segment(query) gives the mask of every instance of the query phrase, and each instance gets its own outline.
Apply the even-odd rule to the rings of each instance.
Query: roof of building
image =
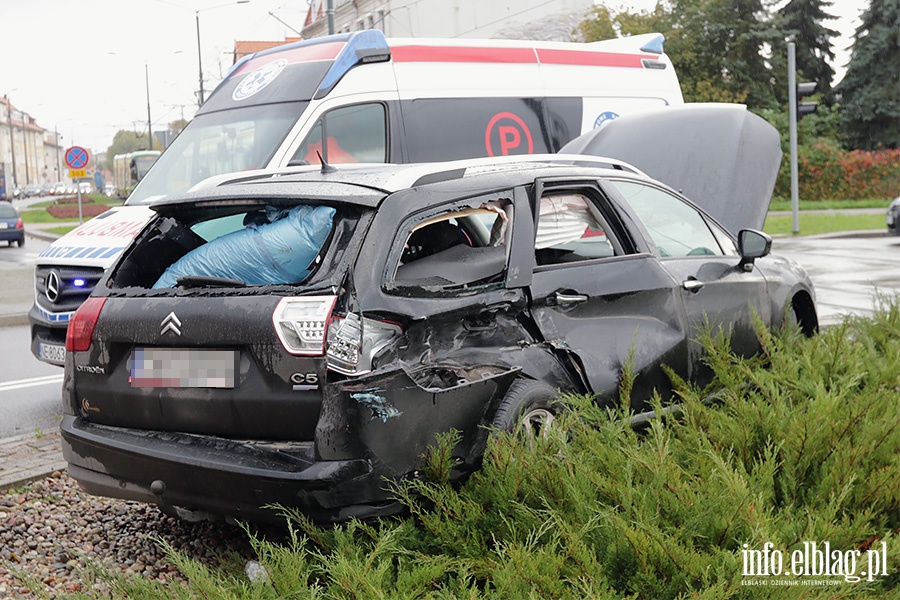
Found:
[[[282,41],[235,41],[233,53],[233,62],[235,63],[245,56],[260,51],[282,45],[301,41],[304,38],[298,37],[287,37]]]

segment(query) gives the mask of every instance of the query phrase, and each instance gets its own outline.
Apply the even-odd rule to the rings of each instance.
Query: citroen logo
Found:
[[[179,336],[181,335],[180,327],[182,324],[174,312],[168,314],[161,322],[161,336],[169,332]]]
[[[48,275],[46,281],[46,297],[51,303],[55,303],[58,301],[61,289],[61,282],[60,277],[57,271],[51,270]]]

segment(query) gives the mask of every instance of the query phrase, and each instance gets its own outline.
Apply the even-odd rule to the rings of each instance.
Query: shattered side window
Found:
[[[610,257],[615,255],[615,250],[607,235],[608,228],[602,223],[602,218],[587,198],[581,194],[565,193],[541,197],[538,224],[535,239],[535,259],[538,266],[564,263]]]
[[[397,265],[392,284],[402,287],[429,287],[450,288],[491,283],[500,279],[505,270],[512,209],[511,203],[507,200],[493,200],[472,208],[445,213],[416,223],[400,233],[405,241],[402,254]]]

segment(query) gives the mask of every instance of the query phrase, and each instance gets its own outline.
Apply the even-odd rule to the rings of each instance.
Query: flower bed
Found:
[[[58,219],[63,219],[70,220],[77,219],[79,215],[78,206],[77,204],[69,204],[53,206],[49,206],[46,210],[54,217]],[[103,204],[83,203],[82,208],[82,216],[86,218],[96,216],[111,208],[107,205]]]

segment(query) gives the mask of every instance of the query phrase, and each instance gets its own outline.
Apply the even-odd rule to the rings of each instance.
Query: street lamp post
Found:
[[[205,100],[203,76],[202,63],[202,58],[200,32],[199,13],[202,12],[231,5],[232,3],[220,5],[203,9],[195,10],[196,29],[197,37],[198,59],[199,86],[198,107],[202,106]],[[250,0],[237,0],[232,4],[244,4],[249,3]]]

